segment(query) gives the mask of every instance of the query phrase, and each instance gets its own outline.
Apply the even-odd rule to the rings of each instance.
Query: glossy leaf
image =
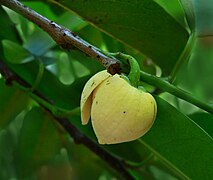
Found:
[[[24,119],[19,139],[18,140],[18,144],[15,155],[16,155],[16,164],[17,172],[20,177],[29,176],[33,172],[41,165],[49,162],[54,159],[55,155],[59,152],[61,145],[60,137],[53,120],[49,114],[45,112],[38,108],[34,108],[29,112]]]
[[[178,111],[168,103],[160,98],[156,96],[158,107],[158,112],[156,121],[150,131],[144,136],[139,140],[133,141],[128,143],[124,143],[113,145],[104,145],[103,147],[112,153],[126,160],[132,162],[136,164],[140,164],[151,153],[158,158],[161,163],[165,165],[164,169],[165,168],[169,169],[171,174],[175,177],[182,179],[200,177],[207,179],[212,176],[211,171],[213,155],[212,156],[213,141],[211,137],[191,120]],[[80,122],[80,117],[74,120],[72,116],[72,122],[85,133],[92,138],[97,141],[92,128],[91,124],[86,126],[82,126]],[[160,167],[163,168],[162,164]]]
[[[157,2],[172,16],[180,23],[183,27],[188,28],[191,30],[195,30],[195,16],[193,4],[192,0],[169,0],[171,1],[163,0],[154,0]]]
[[[183,9],[180,3],[180,0],[169,0],[171,1],[163,0],[155,0],[160,6],[161,4],[161,7],[165,9],[174,19],[184,27],[186,27],[185,20],[185,14]]]
[[[141,142],[147,146],[147,148],[155,154],[170,167],[175,170],[182,174],[182,178],[199,179],[211,179],[213,176],[213,171],[211,170],[213,166],[213,139],[190,119],[179,112],[173,107],[165,101],[157,97],[156,97],[158,108],[157,119],[150,131],[145,136],[141,138]]]
[[[148,0],[134,1],[117,1],[104,1],[100,2],[96,0],[85,1],[81,0],[77,1],[59,0],[57,3],[75,12],[91,23],[105,32],[125,43],[142,52],[146,55],[151,58],[166,71],[170,72],[174,66],[185,46],[188,39],[188,35],[187,31],[156,2]]]
[[[193,32],[195,29],[195,21],[196,17],[195,16],[195,12],[193,4],[193,0],[180,0],[181,3],[185,13],[187,22],[189,26],[189,27]]]
[[[28,101],[29,100],[27,95],[23,92],[12,87],[7,87],[4,82],[3,79],[0,79],[0,129],[4,127],[10,123],[27,105]]]

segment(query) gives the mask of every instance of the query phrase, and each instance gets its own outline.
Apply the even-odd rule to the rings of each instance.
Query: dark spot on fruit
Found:
[[[124,115],[126,112],[127,111],[123,111]]]
[[[98,101],[96,101],[96,104],[98,104]]]
[[[94,81],[91,85],[91,88],[95,83]]]
[[[108,79],[106,82],[106,85],[109,85],[110,83]]]

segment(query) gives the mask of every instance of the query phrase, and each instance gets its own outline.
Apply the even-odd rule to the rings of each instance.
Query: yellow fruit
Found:
[[[94,76],[88,80],[85,86],[81,95],[81,103],[80,101],[81,107],[81,115],[82,125],[87,124],[90,118],[90,114],[92,103],[92,94],[96,87],[100,84],[106,79],[112,76],[106,71],[101,71],[97,73]]]
[[[157,108],[155,100],[152,95],[136,88],[132,86],[125,80],[121,76],[117,74],[113,76],[105,71],[101,71],[91,78],[86,84],[83,91],[81,101],[81,108],[82,124],[87,124],[91,114],[92,125],[95,133],[97,137],[100,144],[112,144],[131,141],[136,139],[144,135],[151,127],[154,121],[156,116]]]

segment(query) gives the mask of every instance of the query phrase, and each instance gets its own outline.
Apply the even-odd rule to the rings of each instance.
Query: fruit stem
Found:
[[[119,53],[110,53],[110,55],[114,56],[119,59],[122,63],[127,64],[127,62],[130,66],[130,70],[128,76],[128,77],[130,81],[131,85],[137,88],[140,80],[140,67],[136,59],[129,55],[118,52]]]

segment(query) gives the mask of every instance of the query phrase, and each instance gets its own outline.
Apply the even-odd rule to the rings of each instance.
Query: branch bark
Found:
[[[5,6],[15,11],[23,16],[37,25],[51,36],[55,41],[55,42],[63,48],[69,50],[73,48],[73,46],[85,53],[91,57],[96,59],[98,61],[107,69],[109,73],[113,75],[117,73],[120,74],[121,72],[121,63],[116,59],[112,57],[111,58],[107,56],[101,52],[95,47],[82,39],[80,37],[70,30],[50,20],[31,9],[20,2],[16,0],[0,0],[0,4]]]
[[[120,74],[124,69],[120,61],[113,57],[109,57],[103,53],[98,49],[92,45],[82,39],[73,32],[68,29],[53,22],[39,14],[23,4],[16,0],[0,0],[0,4],[5,6],[17,12],[36,24],[45,31],[55,40],[57,44],[66,49],[69,50],[73,48],[73,46],[85,53],[91,57],[95,58],[97,60],[107,69],[109,73],[113,75],[117,73]],[[203,102],[198,99],[192,95],[183,90],[176,87],[167,81],[166,82],[163,78],[159,78],[150,74],[141,71],[141,80],[156,87],[160,89],[168,92],[176,96],[181,99],[185,100],[206,111],[213,114],[213,104]]]

